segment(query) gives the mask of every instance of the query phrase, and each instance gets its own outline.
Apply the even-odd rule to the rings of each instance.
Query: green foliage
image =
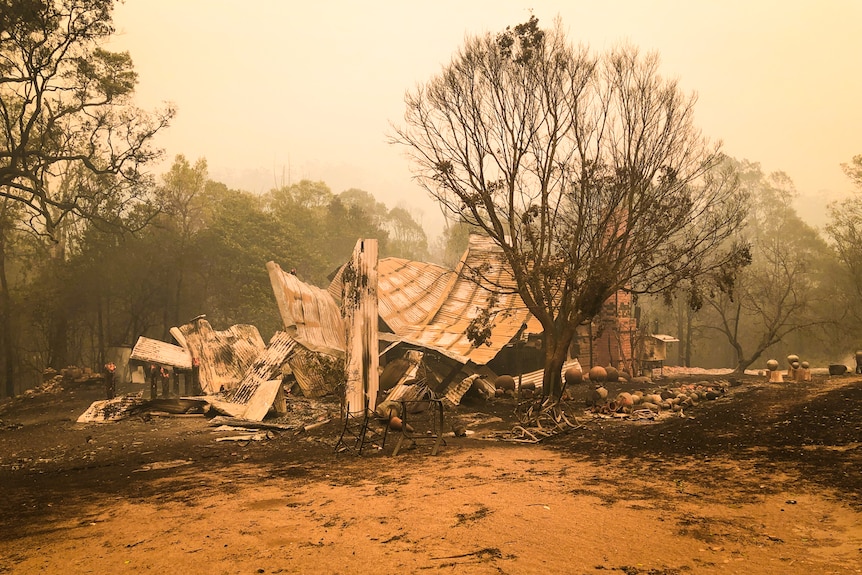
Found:
[[[210,182],[206,160],[191,162],[180,154],[158,184],[143,169],[160,154],[152,140],[174,115],[171,108],[148,114],[132,105],[137,76],[129,53],[106,50],[106,42],[114,31],[112,19],[114,0],[0,0],[0,257],[3,380],[12,385],[6,368],[15,364],[38,370],[50,364],[60,368],[71,362],[98,367],[107,346],[133,344],[140,334],[169,340],[168,329],[204,312],[219,329],[235,323],[253,323],[266,338],[281,325],[265,266],[270,259],[295,270],[302,281],[327,286],[329,275],[349,258],[357,238],[378,238],[381,256],[386,256],[390,233],[397,236],[393,250],[402,256],[422,258],[425,250],[425,234],[407,211],[391,211],[367,192],[355,189],[336,195],[322,182],[304,181],[258,196]]]
[[[387,254],[393,256],[418,261],[424,261],[428,259],[428,246],[426,234],[421,226],[412,216],[406,208],[396,207],[390,210],[385,221],[385,225],[389,231],[389,238]]]
[[[475,348],[484,345],[491,346],[490,338],[492,334],[492,326],[497,313],[495,309],[498,301],[498,294],[492,293],[488,299],[487,306],[476,310],[476,314],[469,322],[465,332],[468,339]]]
[[[370,195],[360,190],[349,190],[343,195],[334,195],[325,183],[303,180],[298,183],[272,191],[266,196],[265,201],[276,220],[288,230],[297,245],[307,246],[306,252],[298,254],[299,260],[280,260],[281,265],[296,269],[300,279],[318,285],[326,285],[331,274],[351,257],[353,248],[358,238],[369,238],[378,239],[381,258],[390,254],[387,250],[389,235],[385,228],[385,219],[380,215],[385,212]]]
[[[76,321],[96,293],[82,280],[79,292],[73,291],[75,276],[69,262],[88,248],[82,241],[90,230],[116,230],[125,225],[144,226],[153,214],[143,167],[160,153],[152,145],[153,138],[174,116],[171,108],[150,115],[134,107],[131,99],[137,79],[129,53],[108,52],[103,45],[114,31],[112,20],[113,0],[0,0],[0,198],[5,206],[15,205],[16,229],[24,229],[43,242],[44,266],[35,267],[41,300],[35,294],[4,319],[9,324],[33,326],[36,332],[27,342],[43,337],[45,344],[36,351],[18,353],[18,364],[27,356],[35,365],[45,361],[62,368],[70,359],[69,342],[100,345],[80,338],[87,326]],[[6,252],[4,259],[11,263],[19,262],[19,254]],[[2,295],[7,301],[12,298],[4,276]],[[16,350],[2,349],[7,363]]]
[[[270,260],[295,269],[304,281],[326,287],[329,273],[348,260],[357,237],[387,237],[386,231],[374,225],[374,217],[366,211],[374,197],[365,192],[348,194],[346,203],[320,182],[305,182],[261,196],[232,189],[209,179],[205,160],[191,162],[179,155],[154,193],[162,209],[156,218],[130,209],[122,226],[106,228],[93,222],[81,222],[63,260],[52,262],[46,255],[47,244],[32,243],[40,251],[27,261],[20,238],[33,238],[16,231],[13,254],[5,260],[17,312],[15,325],[27,325],[14,342],[20,362],[26,356],[37,370],[54,360],[51,335],[62,329],[69,347],[66,361],[98,367],[108,346],[132,345],[140,334],[169,341],[168,329],[203,313],[218,330],[241,322],[257,326],[266,341],[282,325],[265,265]],[[388,217],[389,210],[379,203],[378,213]],[[32,350],[24,351],[23,342],[33,343]],[[141,221],[150,223],[139,230]],[[25,266],[26,261],[42,264]]]
[[[468,247],[470,233],[477,231],[465,222],[450,222],[444,229],[442,234],[437,240],[433,248],[433,252],[430,259],[449,268],[454,270]]]
[[[112,53],[101,46],[114,31],[112,21],[113,0],[4,0],[0,6],[0,133],[0,196],[19,204],[26,212],[26,220],[34,231],[57,242],[62,241],[60,228],[67,217],[120,222],[124,210],[143,204],[146,179],[140,168],[160,153],[150,145],[155,134],[167,125],[173,114],[172,108],[151,115],[132,107],[130,99],[137,79],[129,53]]]
[[[533,59],[537,52],[541,50],[545,37],[545,32],[539,28],[538,19],[531,15],[530,19],[526,22],[517,25],[513,28],[507,27],[505,31],[496,36],[496,42],[499,49],[504,58],[511,58],[516,64],[527,64]]]

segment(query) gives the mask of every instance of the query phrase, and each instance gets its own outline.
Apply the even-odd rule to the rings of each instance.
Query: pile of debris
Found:
[[[731,383],[722,380],[712,383],[705,381],[650,391],[638,390],[630,392],[622,392],[612,399],[608,398],[607,389],[597,384],[587,397],[588,413],[599,417],[612,417],[636,419],[654,419],[663,415],[675,414],[684,417],[684,410],[695,407],[702,402],[716,400],[725,395]]]
[[[89,368],[82,368],[75,366],[69,366],[59,371],[51,368],[45,369],[42,374],[42,384],[34,388],[25,391],[23,395],[32,395],[46,393],[58,393],[63,391],[65,387],[102,381],[102,375],[94,372]]]
[[[203,315],[170,330],[174,343],[140,337],[128,357],[131,382],[143,385],[143,391],[132,399],[96,406],[82,421],[112,420],[147,408],[143,398],[149,389],[149,402],[161,398],[189,398],[206,402],[206,412],[246,422],[277,421],[295,411],[295,398],[318,400],[327,397],[341,398],[340,415],[346,422],[349,417],[378,415],[375,407],[428,399],[439,402],[448,410],[459,404],[467,393],[488,398],[512,395],[519,400],[541,397],[542,369],[530,373],[514,378],[502,374],[519,372],[541,363],[541,326],[517,295],[516,284],[501,249],[486,237],[471,235],[467,250],[454,270],[398,258],[377,259],[376,240],[358,240],[352,259],[337,272],[326,290],[302,282],[295,273],[283,271],[274,261],[266,264],[283,327],[266,344],[254,326],[242,324],[215,331]],[[467,335],[478,316],[486,318],[487,337],[481,346]],[[568,427],[564,415],[542,412],[541,417]],[[328,419],[318,414],[304,414],[303,426]],[[284,424],[299,428],[298,421]],[[392,410],[384,410],[391,422]]]

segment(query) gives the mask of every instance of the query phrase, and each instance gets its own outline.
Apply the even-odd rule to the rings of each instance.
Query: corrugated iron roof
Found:
[[[436,264],[412,261],[400,258],[384,258],[379,261],[378,272],[379,316],[401,340],[409,344],[433,350],[462,363],[472,362],[481,366],[495,357],[511,340],[526,322],[526,332],[538,334],[543,331],[541,325],[528,311],[516,291],[516,283],[499,247],[489,237],[470,235],[468,248],[456,270],[452,271]],[[496,294],[490,337],[487,344],[475,348],[465,334],[469,322],[482,310],[489,308],[492,294]],[[340,299],[342,286],[341,277],[343,267],[332,281],[328,289],[330,296]]]
[[[167,343],[162,341],[140,336],[137,341],[130,355],[130,359],[145,362],[174,367],[182,369],[192,369],[192,357],[188,350],[182,347]]]
[[[264,348],[265,344],[257,328],[248,324],[237,324],[225,330],[214,330],[206,319],[197,318],[191,322],[182,326],[171,328],[170,333],[192,356],[200,360],[200,382],[202,390],[208,394],[217,393],[223,389],[229,390],[239,384],[248,368],[252,365]]]
[[[542,327],[529,313],[516,291],[516,283],[499,247],[489,237],[470,235],[468,248],[453,276],[449,277],[437,309],[425,324],[408,326],[399,334],[406,342],[436,350],[449,357],[465,363],[470,361],[478,365],[483,365],[494,358],[512,339],[526,322],[528,333],[541,333]],[[465,333],[469,324],[481,310],[490,309],[493,317],[490,337],[487,344],[474,347]],[[491,299],[496,293],[497,302],[491,307]]]
[[[381,317],[394,333],[399,334],[409,328],[427,324],[443,299],[446,295],[445,291],[454,277],[454,272],[436,264],[417,262],[396,258],[387,258],[380,261],[378,271],[379,312]]]
[[[407,328],[426,324],[434,313],[439,309],[440,303],[446,296],[451,280],[455,276],[454,272],[436,264],[391,257],[378,260],[378,312],[380,317],[395,334],[403,333]],[[331,296],[337,300],[341,299],[343,266],[331,282],[328,289]]]
[[[267,262],[267,267],[272,287],[285,328],[297,342],[310,350],[340,357],[345,355],[345,334],[339,306],[327,291],[300,281],[294,274],[284,272],[275,262]]]

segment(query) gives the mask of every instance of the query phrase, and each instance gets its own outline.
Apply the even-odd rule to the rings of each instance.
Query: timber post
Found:
[[[192,358],[191,381],[191,391],[192,395],[201,395],[202,391],[200,383],[200,359],[196,357]]]

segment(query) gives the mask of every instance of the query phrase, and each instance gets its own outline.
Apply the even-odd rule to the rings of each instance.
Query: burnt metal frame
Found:
[[[428,440],[433,442],[431,455],[436,455],[441,444],[445,444],[443,437],[444,411],[442,398],[429,397],[425,399],[411,400],[404,400],[400,401],[402,407],[401,412],[401,433],[392,454],[393,458],[398,454],[405,440],[409,440],[414,447],[419,441]],[[408,416],[411,406],[427,403],[427,420],[431,429],[426,434],[416,430],[411,431],[407,421],[412,421]]]
[[[369,423],[376,418],[375,414],[368,409],[368,400],[366,396],[364,409],[361,415],[351,415],[349,403],[345,404],[344,423],[340,436],[334,448],[335,454],[344,451],[351,451],[361,456],[363,448],[367,445],[379,444],[381,449],[385,447],[385,443],[388,436],[388,421],[383,427],[383,432],[378,432],[370,428]],[[354,439],[345,441],[346,436],[352,437]]]

